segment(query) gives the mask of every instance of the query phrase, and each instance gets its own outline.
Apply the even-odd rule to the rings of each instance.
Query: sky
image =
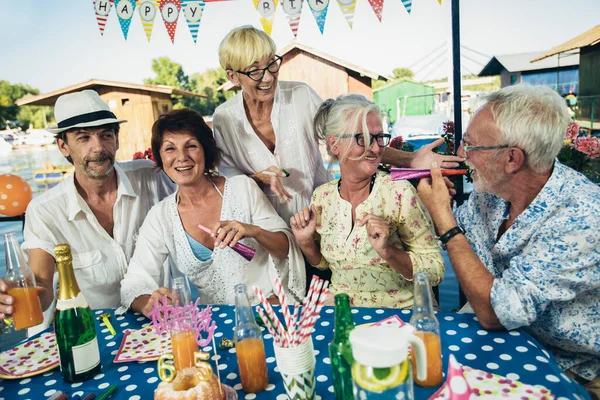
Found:
[[[233,27],[248,24],[261,28],[258,14],[251,0],[207,3],[200,25],[197,43],[193,42],[184,18],[179,19],[173,45],[163,22],[157,15],[151,40],[148,42],[138,15],[134,15],[127,41],[123,35],[113,6],[103,37],[99,32],[92,0],[0,0],[0,80],[31,85],[44,93],[94,78],[124,82],[143,83],[143,79],[155,76],[151,69],[151,60],[164,55],[183,65],[184,71],[189,74],[219,67],[217,50],[221,40]],[[322,35],[307,4],[303,6],[297,41],[374,72],[388,75],[396,67],[411,67],[416,73],[416,79],[422,80],[446,77],[452,69],[447,57],[451,36],[451,1],[413,0],[411,16],[407,13],[400,0],[384,0],[382,23],[378,21],[367,0],[357,0],[353,29],[348,26],[336,1],[330,3],[324,31]],[[472,59],[463,58],[464,73],[478,73],[492,55],[547,50],[570,39],[600,23],[600,0],[461,0],[461,39],[464,55]],[[294,39],[282,9],[278,6],[271,35],[279,48],[283,48]]]

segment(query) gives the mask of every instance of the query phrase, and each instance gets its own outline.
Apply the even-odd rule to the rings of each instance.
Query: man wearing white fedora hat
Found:
[[[165,174],[153,168],[154,164],[148,160],[138,160],[121,163],[115,163],[115,155],[119,147],[118,138],[119,124],[127,121],[116,118],[108,106],[95,91],[85,90],[58,97],[55,106],[57,126],[47,129],[55,134],[59,151],[75,166],[75,172],[56,186],[32,200],[27,209],[23,248],[28,251],[30,267],[36,278],[43,309],[48,309],[54,301],[55,264],[53,255],[54,247],[61,243],[67,243],[71,246],[76,279],[91,308],[118,307],[120,302],[120,283],[133,252],[138,231],[147,213],[152,206],[173,192],[175,187]],[[0,279],[0,318],[13,312],[13,299],[6,295],[6,284]]]

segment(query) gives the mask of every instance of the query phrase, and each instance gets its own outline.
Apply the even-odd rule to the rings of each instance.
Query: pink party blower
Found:
[[[231,248],[235,251],[248,261],[251,261],[256,253],[257,252],[253,249],[245,245],[238,242]],[[199,228],[206,232],[206,233],[211,234],[212,232],[210,229],[200,224],[199,223],[198,228]]]
[[[400,180],[419,179],[428,177],[432,176],[429,169],[422,169],[400,168],[391,168],[391,176],[394,181]],[[457,175],[465,175],[468,171],[464,169],[447,169],[445,170],[441,170],[442,176]]]

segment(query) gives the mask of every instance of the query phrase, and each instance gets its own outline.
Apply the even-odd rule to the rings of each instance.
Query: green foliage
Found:
[[[590,159],[585,153],[575,150],[569,145],[564,145],[559,153],[557,157],[561,163],[575,170],[580,172],[593,182],[600,184],[600,158]]]
[[[8,81],[0,80],[0,129],[6,129],[6,121],[14,121],[18,120],[19,110],[20,108],[13,102],[28,95],[38,95],[40,91],[27,85],[17,84],[10,84]],[[27,128],[31,120],[25,119],[18,124]],[[12,124],[11,127],[15,127]]]
[[[47,127],[48,121],[51,121],[54,117],[50,107],[44,106],[24,106],[19,108],[19,111],[17,115],[17,120],[26,122],[27,126],[32,125],[33,128],[38,129],[42,129]]]
[[[189,77],[184,71],[182,66],[166,57],[161,57],[152,61],[152,69],[156,74],[156,78],[148,78],[143,81],[148,84],[166,85],[189,91],[206,95],[206,98],[191,96],[173,96],[175,109],[187,107],[196,110],[205,116],[209,116],[213,114],[216,107],[233,96],[234,92],[227,92],[219,91],[216,89],[228,80],[225,71],[221,69],[210,69],[203,73],[194,73]]]
[[[392,77],[390,77],[394,80],[413,80],[414,76],[414,72],[408,68],[396,68],[392,70]]]

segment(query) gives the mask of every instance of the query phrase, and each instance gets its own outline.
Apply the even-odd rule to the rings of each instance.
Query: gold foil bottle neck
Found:
[[[63,262],[72,261],[72,258],[70,246],[67,244],[60,244],[56,246],[54,250],[55,258],[57,264]]]

